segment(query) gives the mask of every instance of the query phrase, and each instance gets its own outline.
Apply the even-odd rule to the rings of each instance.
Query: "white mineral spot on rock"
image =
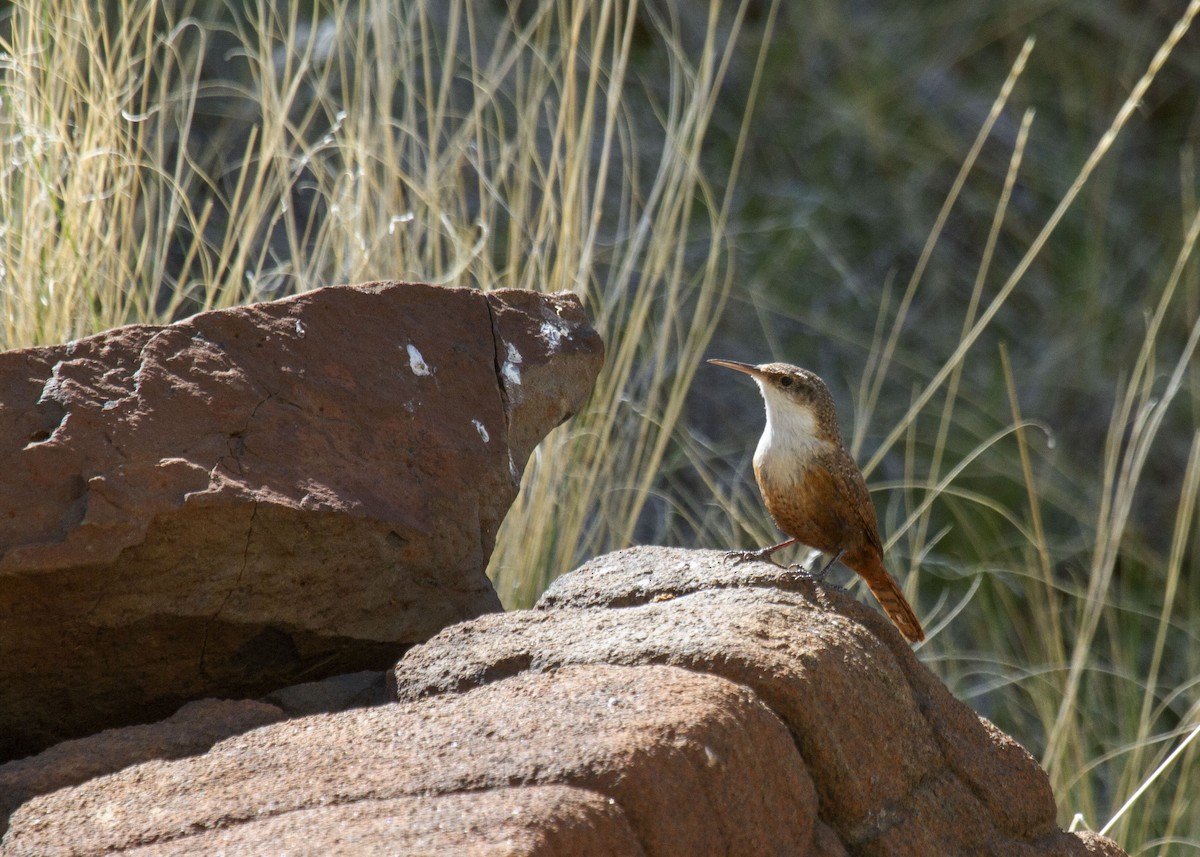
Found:
[[[507,341],[506,346],[506,359],[501,368],[501,373],[505,382],[510,385],[521,385],[521,374],[518,367],[523,361],[523,357],[513,343]]]
[[[485,425],[479,419],[472,419],[472,423],[476,429],[483,441],[486,443],[490,442],[490,436]]]
[[[540,334],[547,344],[549,352],[554,352],[559,348],[563,339],[570,339],[571,335],[565,326],[547,321],[543,321],[540,330]]]
[[[306,332],[305,326],[301,320],[297,319],[295,322],[295,329],[297,336],[303,338]]]
[[[61,381],[59,373],[63,365],[63,361],[57,361],[52,368],[51,374],[45,381],[40,395],[38,401],[40,403],[53,400],[61,400],[63,395],[61,389]]]
[[[421,376],[426,376],[431,375],[432,371],[425,361],[419,350],[411,343],[406,346],[409,359],[410,370],[416,375]]]

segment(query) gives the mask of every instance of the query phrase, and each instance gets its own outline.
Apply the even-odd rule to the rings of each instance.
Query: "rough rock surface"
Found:
[[[171,717],[157,723],[109,730],[80,739],[61,743],[36,756],[0,765],[0,834],[5,830],[9,814],[28,798],[74,785],[148,761],[170,759],[201,754],[221,740],[282,719],[284,712],[272,705],[250,700],[234,701],[207,699],[188,703]]]
[[[129,857],[192,857],[205,854],[253,856],[279,854],[283,842],[289,857],[310,857],[386,855],[390,857],[449,855],[456,857],[535,857],[539,855],[569,855],[573,857],[645,857],[623,812],[600,793],[567,786],[524,786],[455,794],[363,801],[348,805],[320,807],[286,813],[239,826],[218,828],[210,833],[121,851]]]
[[[386,674],[382,671],[362,671],[355,673],[331,677],[315,682],[308,682],[275,690],[263,697],[261,701],[280,707],[287,717],[292,717],[318,713],[327,713],[380,704],[389,701],[386,691]]]
[[[394,671],[392,689],[401,700],[415,700],[468,689],[528,671],[542,672],[579,664],[667,664],[716,675],[748,687],[788,726],[820,800],[817,840],[838,845],[831,853],[890,855],[969,854],[1020,855],[1123,854],[1110,840],[1072,836],[1056,828],[1056,806],[1046,775],[1023,748],[957,700],[920,662],[884,616],[844,594],[815,586],[769,564],[729,565],[721,552],[636,548],[601,557],[555,582],[534,611],[488,616],[450,628],[407,654]]]
[[[500,608],[483,570],[533,444],[585,402],[602,360],[602,347],[574,297],[383,283],[322,289],[271,303],[205,313],[166,327],[130,326],[60,346],[26,349],[0,355],[0,626],[0,759],[23,755],[67,737],[167,715],[184,701],[213,695],[254,696],[297,681],[389,665],[404,648],[450,623]]]
[[[357,855],[429,853],[431,830],[439,838],[434,853],[717,855],[805,854],[811,845],[817,798],[785,726],[748,690],[722,679],[673,668],[593,665],[564,669],[552,675],[522,675],[459,695],[302,718],[264,727],[220,743],[202,757],[150,763],[30,800],[14,814],[2,848],[5,855],[92,855],[148,846],[135,854],[251,854],[268,853]],[[477,833],[504,815],[506,808],[524,811],[506,822],[516,845],[487,846],[504,828]]]

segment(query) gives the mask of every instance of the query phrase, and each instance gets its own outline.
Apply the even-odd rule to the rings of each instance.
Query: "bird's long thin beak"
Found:
[[[740,362],[721,359],[710,359],[705,362],[727,368],[758,378],[762,377],[762,372],[754,365]]]

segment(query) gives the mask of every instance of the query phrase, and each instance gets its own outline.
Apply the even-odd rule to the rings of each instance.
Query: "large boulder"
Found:
[[[479,618],[447,629],[404,656],[391,675],[391,694],[403,701],[437,698],[517,676],[591,664],[667,665],[722,677],[750,689],[784,723],[795,741],[794,762],[813,783],[820,807],[808,851],[791,853],[905,855],[993,854],[1025,857],[1123,853],[1110,840],[1066,834],[1055,825],[1056,806],[1047,775],[1023,747],[956,699],[920,661],[884,615],[845,595],[768,563],[731,564],[721,552],[640,547],[601,557],[556,581],[533,610]]]
[[[501,608],[483,571],[531,450],[542,436],[583,406],[602,362],[602,346],[574,296],[380,283],[326,288],[270,303],[205,313],[165,327],[130,326],[62,345],[0,353],[0,655],[0,758],[22,755],[67,737],[166,715],[190,698],[260,694],[283,685],[361,669],[383,669],[406,647],[446,625]]]
[[[190,759],[151,761],[20,802],[0,852],[17,855],[351,854],[356,856],[430,854],[665,857],[726,854],[903,857],[988,854],[994,857],[1124,857],[1108,838],[1059,830],[1048,778],[1024,749],[961,703],[922,665],[886,618],[863,604],[765,563],[730,566],[718,552],[639,547],[600,558],[557,582],[535,610],[486,615],[446,629],[408,652],[392,672],[392,703],[302,717],[253,729]],[[36,759],[21,770],[22,782],[35,782]]]

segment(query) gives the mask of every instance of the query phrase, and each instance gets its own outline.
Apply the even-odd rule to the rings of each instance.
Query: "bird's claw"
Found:
[[[724,562],[736,565],[748,562],[761,561],[769,562],[775,564],[770,558],[773,552],[770,548],[755,550],[734,550],[726,551],[724,555]]]
[[[796,576],[819,584],[824,588],[844,593],[848,590],[843,586],[825,581],[828,573],[841,554],[839,553],[834,559],[826,563],[818,570],[807,568],[800,562],[786,567],[788,571],[794,572]]]
[[[817,570],[805,567],[803,563],[796,563],[785,567],[789,571],[795,572],[796,576],[804,579],[808,579],[817,582],[823,582],[829,571],[830,567],[828,564]]]

